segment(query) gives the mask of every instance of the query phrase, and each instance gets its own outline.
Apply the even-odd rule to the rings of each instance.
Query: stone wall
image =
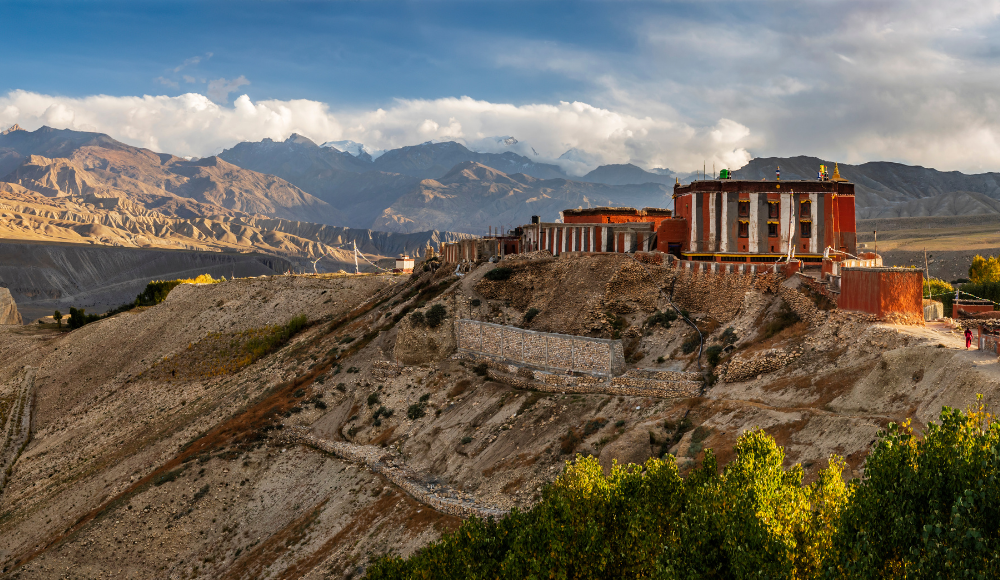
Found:
[[[552,333],[546,333],[470,320],[462,319],[455,321],[455,332],[458,350],[508,360],[512,362],[556,370],[579,372],[608,376],[618,375],[626,371],[622,342],[618,340],[599,339]]]

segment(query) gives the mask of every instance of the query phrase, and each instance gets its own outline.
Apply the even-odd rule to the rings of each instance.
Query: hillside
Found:
[[[554,221],[562,210],[571,208],[605,206],[672,207],[671,188],[660,184],[610,186],[602,184],[577,182],[563,179],[540,180],[523,174],[508,175],[476,162],[467,162],[458,165],[438,180],[425,179],[415,188],[394,202],[373,224],[374,229],[399,232],[414,232],[430,228],[481,234],[488,226],[509,228],[529,223],[532,215],[539,215],[546,221]]]
[[[0,155],[4,161],[0,168],[12,167],[1,181],[18,185],[47,197],[91,194],[100,197],[122,197],[148,206],[169,217],[205,217],[228,210],[252,215],[259,214],[277,218],[333,224],[343,223],[343,216],[328,204],[277,177],[240,168],[215,157],[191,161],[125,145],[101,134],[59,130],[43,127],[34,132],[16,131],[0,136]]]
[[[777,279],[734,277],[722,282],[609,256],[510,261],[507,280],[484,280],[488,263],[458,279],[444,269],[411,277],[270,277],[177,287],[161,305],[127,312],[64,334],[51,327],[0,327],[0,401],[35,400],[30,441],[15,460],[0,501],[0,565],[11,578],[91,577],[112,569],[132,577],[243,578],[361,578],[372,559],[386,552],[407,555],[458,526],[461,516],[531,507],[573,453],[593,454],[606,470],[613,461],[638,462],[670,452],[685,475],[713,448],[723,466],[733,457],[733,443],[742,431],[760,426],[785,448],[785,466],[800,462],[806,482],[816,477],[831,452],[847,458],[847,477],[863,476],[870,443],[889,422],[912,418],[918,432],[946,406],[966,407],[980,391],[989,406],[998,403],[1000,374],[946,328],[885,326],[843,312],[818,310],[806,291]],[[455,316],[598,337],[622,336],[630,372],[607,387],[592,379],[453,357]],[[673,304],[688,309],[712,346],[732,337],[733,346],[703,385],[694,358],[683,345],[694,333],[680,321],[651,316]],[[284,324],[301,312],[310,322],[286,345],[248,364],[241,354],[265,325]],[[429,327],[426,317],[435,305],[446,310],[441,326]],[[528,324],[523,321],[529,307],[540,311]],[[425,322],[414,321],[413,309],[425,314]],[[789,308],[801,322],[787,321]],[[21,407],[2,405],[8,415]]]

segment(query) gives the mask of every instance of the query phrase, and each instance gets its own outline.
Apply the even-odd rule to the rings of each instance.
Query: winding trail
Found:
[[[31,421],[34,399],[34,385],[37,368],[25,366],[21,383],[15,396],[3,427],[2,435],[3,439],[0,448],[0,495],[2,495],[8,478],[12,472],[13,466],[29,441],[31,433]]]
[[[286,427],[280,438],[291,444],[302,444],[330,454],[346,461],[363,465],[372,471],[384,477],[418,501],[442,513],[463,518],[471,516],[500,518],[506,515],[508,511],[480,505],[469,499],[462,498],[459,493],[440,487],[431,488],[421,481],[420,475],[405,466],[394,463],[392,454],[380,447],[372,445],[363,445],[329,440],[317,437],[302,428]]]

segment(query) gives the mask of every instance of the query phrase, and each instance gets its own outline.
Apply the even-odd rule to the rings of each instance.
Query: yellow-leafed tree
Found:
[[[969,278],[972,283],[978,284],[1000,282],[1000,260],[992,256],[985,258],[977,254],[973,259],[972,263],[969,269]]]

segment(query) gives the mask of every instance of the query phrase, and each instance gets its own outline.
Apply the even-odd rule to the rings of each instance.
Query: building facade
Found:
[[[652,251],[656,249],[656,233],[658,225],[673,216],[669,209],[653,208],[638,209],[621,207],[616,208],[600,207],[596,208],[563,210],[563,222],[544,223],[537,220],[521,228],[523,245],[526,250],[547,250],[557,256],[566,252],[619,252]]]
[[[805,262],[820,262],[827,248],[856,255],[856,237],[854,185],[836,176],[837,181],[764,181],[716,180],[696,181],[686,185],[674,185],[674,203],[676,220],[661,223],[658,233],[658,250],[691,259],[714,261],[775,261],[792,252]]]

